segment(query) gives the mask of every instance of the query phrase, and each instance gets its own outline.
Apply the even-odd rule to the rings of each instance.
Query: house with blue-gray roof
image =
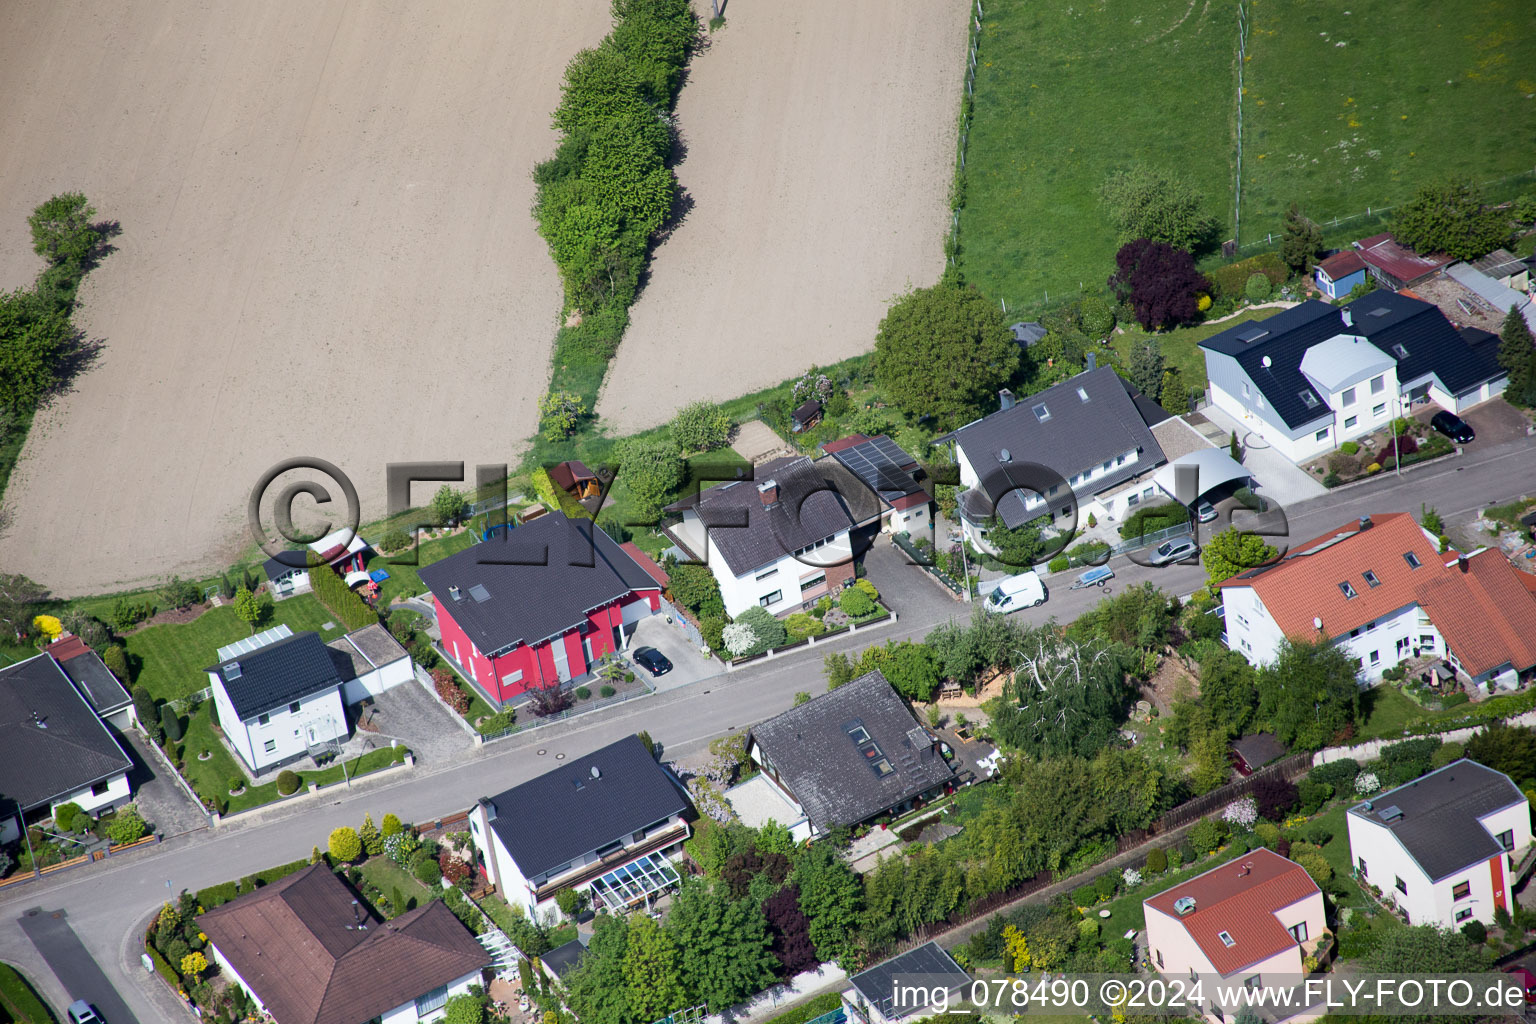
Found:
[[[1241,323],[1200,343],[1205,356],[1211,402],[1295,462],[1304,462],[1384,427],[1419,403],[1432,402],[1456,414],[1502,393],[1508,377],[1496,359],[1496,346],[1475,343],[1454,327],[1437,306],[1403,294],[1377,290],[1341,308],[1312,299],[1265,320]]]

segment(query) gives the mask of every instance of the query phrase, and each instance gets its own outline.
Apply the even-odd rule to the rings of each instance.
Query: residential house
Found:
[[[432,590],[443,650],[464,676],[494,706],[524,700],[529,690],[569,683],[589,674],[603,656],[624,649],[637,621],[659,610],[661,589],[644,554],[625,550],[590,520],[553,512],[419,570],[420,579]]]
[[[776,820],[800,840],[820,835],[838,827],[853,827],[884,815],[895,816],[954,789],[956,780],[935,736],[916,720],[908,706],[879,671],[874,671],[752,727],[747,737],[746,756],[763,771],[746,785],[770,789],[789,810]],[[738,785],[728,794],[734,805],[767,807],[763,797]]]
[[[1374,795],[1349,809],[1346,818],[1350,848],[1357,881],[1374,886],[1415,925],[1432,924],[1457,930],[1470,919],[1492,925],[1497,910],[1514,911],[1515,870],[1532,840],[1530,803],[1508,776],[1468,759],[1460,759],[1401,786]]]
[[[962,488],[957,497],[964,533],[971,542],[991,551],[986,535],[995,516],[1007,528],[1017,528],[1044,515],[1070,527],[1074,517],[1121,518],[1154,493],[1151,483],[1138,478],[1164,462],[1164,455],[1149,425],[1169,416],[1108,367],[1092,368],[1018,402],[1007,389],[1000,393],[1000,409],[939,439],[953,443]]]
[[[127,690],[105,665],[102,659],[78,637],[66,633],[48,646],[47,653],[54,658],[100,718],[120,734],[136,724],[137,717],[133,702]]]
[[[127,775],[134,763],[93,706],[82,687],[73,681],[61,662],[48,653],[43,653],[0,669],[0,843],[11,842],[21,835],[14,816],[51,817],[58,806],[72,802],[93,816],[126,803],[131,796]]]
[[[871,491],[831,456],[814,461],[802,455],[772,459],[755,467],[754,478],[723,483],[684,498],[666,509],[678,519],[666,528],[669,536],[693,560],[707,564],[719,583],[726,612],[735,616],[756,604],[779,616],[803,609],[825,595],[834,594],[855,578],[854,533],[880,522],[880,504]]]
[[[550,479],[555,485],[579,500],[598,496],[601,492],[601,484],[597,476],[578,459],[559,463],[549,470]]]
[[[1453,551],[1441,555],[1437,542],[1405,512],[1371,516],[1291,547],[1284,557],[1219,583],[1228,645],[1259,665],[1273,661],[1284,637],[1329,637],[1355,661],[1363,684],[1378,681],[1386,670],[1414,658],[1438,657],[1485,693],[1494,688],[1512,689],[1536,667],[1536,577],[1519,571],[1497,550],[1484,550],[1465,556]]]
[[[1521,292],[1530,292],[1530,268],[1527,262],[1505,249],[1500,248],[1471,263],[1472,267],[1487,276],[1499,285]]]
[[[317,863],[198,916],[198,926],[208,938],[207,955],[229,981],[241,987],[276,1024],[408,1024],[442,1020],[447,1001],[479,985],[492,957],[440,899],[386,921],[376,915],[325,863]]]
[[[1345,298],[1357,285],[1366,282],[1368,267],[1357,251],[1351,249],[1339,252],[1317,263],[1314,268],[1314,277],[1318,288],[1331,299]]]
[[[1351,243],[1367,266],[1370,275],[1384,287],[1395,291],[1410,287],[1453,262],[1452,258],[1443,254],[1421,255],[1396,241],[1391,233],[1383,233]]]
[[[923,538],[933,543],[933,523],[930,494],[920,482],[925,474],[915,459],[887,436],[867,437],[861,433],[822,444],[822,449],[861,481],[880,500],[882,532],[911,534],[914,539]]]
[[[970,999],[972,978],[937,942],[930,941],[854,975],[849,979],[850,987],[842,992],[842,1006],[849,1024],[896,1024],[900,1021],[943,1013],[960,1006]]]
[[[294,634],[285,624],[218,650],[218,663],[206,669],[218,717],[225,739],[255,775],[310,756],[334,752],[350,731],[341,692],[353,672],[350,656],[327,646],[313,630]]]
[[[1237,325],[1199,343],[1205,355],[1211,403],[1298,464],[1336,449],[1340,443],[1384,428],[1416,402],[1432,401],[1456,413],[1501,394],[1508,378],[1491,349],[1471,346],[1435,305],[1406,296],[1377,290],[1341,308],[1311,299],[1265,320]]]
[[[1319,887],[1300,865],[1261,847],[1143,901],[1148,955],[1158,972],[1170,978],[1201,977],[1204,981],[1258,987],[1268,984],[1289,984],[1306,972],[1302,960],[1315,949],[1326,928],[1324,901]],[[1215,1003],[1215,984],[1204,985],[1207,1016],[1219,1020],[1235,1008]]]
[[[588,893],[595,908],[615,912],[642,905],[679,883],[679,876],[672,864],[690,833],[691,806],[679,782],[652,755],[638,737],[631,735],[582,757],[574,758],[531,780],[491,797],[482,797],[470,812],[470,832],[484,873],[508,904],[536,919],[552,920],[558,915],[554,895],[564,888]]]

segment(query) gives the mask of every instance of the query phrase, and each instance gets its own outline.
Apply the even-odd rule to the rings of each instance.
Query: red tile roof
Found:
[[[1407,284],[1414,282],[1453,262],[1452,258],[1443,254],[1421,255],[1397,242],[1390,233],[1384,233],[1352,243],[1366,263]]]
[[[1350,250],[1345,250],[1317,263],[1318,269],[1322,270],[1330,280],[1337,281],[1354,273],[1366,269],[1367,265],[1357,252]]]
[[[869,440],[868,436],[861,434],[854,434],[846,437],[823,443],[820,447],[825,453],[830,454],[861,444]]]
[[[646,553],[632,542],[624,542],[620,546],[633,560],[644,571],[664,589],[669,583],[669,577],[665,570]]]
[[[578,460],[573,460],[560,463],[548,471],[552,481],[563,490],[570,491],[580,482],[598,481],[596,475],[582,462]]]
[[[1326,634],[1336,637],[1411,605],[1418,605],[1427,614],[1467,672],[1475,676],[1510,661],[1518,671],[1536,665],[1536,586],[1494,549],[1469,557],[1466,572],[1460,571],[1455,551],[1442,554],[1408,513],[1373,515],[1371,527],[1363,532],[1356,523],[1294,546],[1279,563],[1223,581],[1221,588],[1251,586],[1281,630],[1288,635],[1313,636],[1317,619]],[[1421,565],[1415,570],[1403,556],[1411,552]],[[1348,598],[1338,584],[1347,582],[1356,596]],[[1380,583],[1372,587],[1363,576],[1370,570]]]
[[[1144,901],[1144,905],[1175,919],[1199,946],[1217,972],[1226,976],[1298,944],[1280,923],[1275,914],[1321,891],[1302,867],[1263,847]],[[1174,902],[1186,896],[1195,899],[1195,910],[1181,917],[1174,909]],[[1234,941],[1229,947],[1219,936],[1224,932]]]
[[[90,648],[78,637],[73,635],[66,635],[48,646],[47,652],[60,662],[64,662],[81,655],[89,652]]]

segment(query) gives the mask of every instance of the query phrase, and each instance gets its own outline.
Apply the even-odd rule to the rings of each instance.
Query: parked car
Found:
[[[1198,502],[1196,509],[1196,518],[1199,523],[1205,523],[1213,521],[1217,518],[1218,513],[1214,505],[1209,500],[1202,500]]]
[[[1434,415],[1429,424],[1436,430],[1459,444],[1466,444],[1475,440],[1475,430],[1458,416],[1446,410],[1442,410]]]
[[[1005,578],[999,584],[988,596],[984,605],[987,610],[1003,614],[1038,605],[1046,600],[1045,589],[1037,573],[1031,570],[1023,573]]]
[[[671,670],[673,665],[667,657],[653,647],[641,647],[634,650],[632,657],[635,663],[650,672],[653,677],[662,675]]]
[[[1198,546],[1193,539],[1185,537],[1168,540],[1157,546],[1148,560],[1149,565],[1160,566],[1183,560],[1192,556],[1198,552]]]
[[[97,1014],[92,1006],[84,1000],[77,999],[68,1007],[67,1012],[71,1024],[105,1024],[102,1018]]]

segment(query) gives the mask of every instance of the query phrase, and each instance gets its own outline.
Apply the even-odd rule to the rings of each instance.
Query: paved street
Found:
[[[819,692],[825,685],[820,661],[826,653],[923,635],[950,615],[965,617],[968,607],[947,597],[915,566],[903,566],[877,547],[870,574],[902,616],[897,623],[820,643],[735,671],[472,750],[463,759],[365,779],[331,799],[273,807],[138,853],[0,892],[0,919],[15,920],[28,907],[60,908],[130,1008],[143,1020],[177,1020],[175,1003],[139,964],[138,933],[169,892],[203,887],[307,855],[337,825],[393,811],[406,820],[423,821],[465,809],[478,798],[539,774],[562,752],[573,757],[643,728],[665,746],[669,759],[696,753],[716,736],[737,731],[790,707],[796,691]],[[1292,539],[1303,540],[1369,512],[1413,510],[1426,501],[1447,516],[1536,491],[1536,447],[1524,438],[1405,472],[1401,479],[1385,475],[1285,510]],[[55,1005],[66,1006],[65,990],[20,928],[0,927],[0,958],[20,964]],[[1177,594],[1191,593],[1205,578],[1199,565],[1153,569],[1134,565],[1116,558],[1117,588],[1147,578]],[[1056,587],[1045,605],[1017,614],[1027,621],[1070,620],[1096,602],[1102,594]]]

